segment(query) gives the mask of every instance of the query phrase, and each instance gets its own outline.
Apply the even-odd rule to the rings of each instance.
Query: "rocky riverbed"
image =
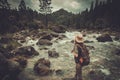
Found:
[[[71,53],[71,51],[73,47],[73,41],[76,34],[81,33],[78,31],[67,31],[64,33],[56,33],[52,31],[47,31],[39,30],[37,31],[31,31],[33,32],[26,31],[15,33],[13,37],[16,40],[21,44],[21,47],[25,47],[29,46],[32,47],[32,48],[28,49],[27,53],[28,52],[32,50],[33,53],[39,53],[39,55],[35,55],[31,53],[32,57],[27,57],[27,62],[28,62],[24,70],[22,70],[18,76],[18,79],[21,80],[70,80],[74,77],[75,71],[75,65],[73,56]],[[102,33],[93,33],[86,32],[84,35],[85,43],[90,52],[91,61],[89,65],[84,67],[83,68],[83,80],[120,80],[120,76],[119,78],[120,72],[120,39],[117,39],[116,41],[116,36],[112,35],[110,35],[110,36],[112,40],[98,41],[97,37],[98,38]],[[43,58],[47,61],[43,61],[44,65],[40,63],[39,62],[38,60]],[[39,72],[36,73],[35,69],[41,71],[41,73]],[[46,72],[46,75],[42,76],[41,77],[43,71],[44,75]],[[44,67],[46,65],[48,65],[48,67]],[[36,64],[37,68],[35,68],[35,66]],[[33,48],[35,49],[35,51],[32,49]],[[43,67],[40,66],[41,64]],[[47,73],[48,71],[48,75]]]

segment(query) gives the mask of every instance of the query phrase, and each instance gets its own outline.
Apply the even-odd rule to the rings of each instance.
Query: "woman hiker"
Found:
[[[73,53],[76,65],[76,73],[74,79],[75,80],[82,80],[82,67],[89,64],[90,60],[89,55],[89,53],[85,45],[84,46],[84,42],[82,34],[77,34],[79,35],[75,36],[74,45],[74,47],[72,51],[71,52]]]

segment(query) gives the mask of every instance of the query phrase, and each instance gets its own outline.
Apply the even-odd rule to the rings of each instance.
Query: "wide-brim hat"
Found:
[[[83,43],[84,42],[83,35],[81,34],[79,34],[75,36],[75,41],[78,43]]]

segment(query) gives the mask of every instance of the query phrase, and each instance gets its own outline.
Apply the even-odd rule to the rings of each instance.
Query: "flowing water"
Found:
[[[26,46],[32,46],[36,49],[35,50],[39,52],[39,55],[32,58],[28,59],[28,64],[26,68],[21,74],[20,76],[21,80],[63,80],[63,78],[70,78],[74,77],[75,71],[75,65],[74,61],[73,56],[71,53],[72,47],[73,49],[73,45],[72,41],[73,41],[76,34],[81,33],[77,31],[75,33],[75,31],[73,32],[68,32],[59,34],[61,35],[65,35],[66,37],[62,39],[59,39],[55,38],[52,40],[53,44],[52,46],[40,46],[36,45],[36,44],[38,40],[39,39],[33,40],[29,37],[26,38],[26,42],[21,45]],[[84,38],[84,40],[87,40],[92,42],[84,43],[87,45],[90,52],[91,61],[90,65],[83,67],[83,76],[84,80],[95,80],[96,78],[94,79],[90,77],[94,75],[96,75],[99,79],[99,75],[101,79],[99,80],[120,80],[119,74],[120,76],[120,69],[117,67],[120,67],[120,66],[116,64],[118,63],[114,64],[112,63],[116,61],[116,59],[120,61],[120,56],[115,55],[114,52],[116,48],[120,49],[120,41],[106,42],[105,43],[99,42],[95,39],[101,34],[93,33],[90,34],[87,34]],[[55,72],[48,76],[40,77],[34,73],[33,69],[35,62],[37,62],[38,58],[39,60],[41,58],[45,58],[50,60],[51,64],[51,69],[56,70],[61,70],[61,74],[59,75],[58,76]],[[60,56],[57,58],[49,58],[48,55],[48,50],[50,50],[52,49],[55,49],[59,54]],[[97,74],[90,74],[90,72],[94,72]],[[47,50],[42,48],[47,48],[49,49]],[[119,72],[114,72],[114,71],[118,71]]]

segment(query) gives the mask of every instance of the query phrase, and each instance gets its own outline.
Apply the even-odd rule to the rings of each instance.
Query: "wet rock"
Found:
[[[12,56],[7,49],[4,48],[3,45],[0,45],[0,50],[1,54],[7,58],[13,57]]]
[[[101,36],[97,37],[98,42],[112,42],[113,41],[110,35],[108,34],[102,34]]]
[[[71,43],[74,43],[74,40],[71,40]]]
[[[22,34],[18,32],[19,33],[16,33],[13,35],[13,39],[18,40],[25,40],[25,38]]]
[[[9,51],[10,51],[16,48],[17,47],[21,46],[17,41],[12,39],[13,38],[2,37],[0,40],[0,45],[1,43],[2,47]]]
[[[47,66],[48,67],[50,67],[50,63],[51,65],[50,61],[44,58],[42,58],[38,60],[36,64],[41,63]]]
[[[120,49],[116,49],[115,52],[116,55],[120,56]]]
[[[17,49],[17,50],[13,52],[13,54],[21,56],[29,57],[39,55],[39,54],[33,47],[29,46],[25,47],[21,47]]]
[[[56,75],[63,75],[65,73],[60,69],[59,69],[55,71],[56,73]]]
[[[38,60],[35,65],[34,68],[35,73],[36,73],[41,76],[45,76],[50,74],[51,72],[52,74],[52,70],[50,68],[50,61],[43,58],[42,58]]]
[[[48,45],[48,46],[52,45],[52,42],[48,40],[44,39],[39,39],[39,42],[38,40],[37,45]]]
[[[85,40],[84,43],[93,43],[94,41]]]
[[[23,71],[18,75],[18,79],[16,80],[36,80],[36,76],[33,75],[27,72]]]
[[[60,35],[58,33],[52,32],[41,32],[40,35],[40,39],[51,40],[55,37],[58,37]]]
[[[49,33],[54,37],[58,37],[60,35],[57,33],[53,32]]]
[[[90,50],[94,49],[93,50],[96,48],[93,46],[88,46],[87,44],[87,48]]]
[[[12,38],[5,37],[1,37],[0,42],[1,43],[8,43],[13,40],[12,39]]]
[[[52,38],[52,35],[48,34],[44,34],[46,35],[43,35],[40,39],[52,40],[53,36]]]
[[[120,40],[120,36],[115,36],[115,38],[113,38],[117,41]]]
[[[104,80],[105,78],[104,72],[103,74],[100,70],[94,70],[96,71],[93,70],[89,72],[88,76],[90,79],[91,80]]]
[[[76,78],[72,77],[74,78],[64,78],[61,80],[76,80]]]
[[[10,59],[19,63],[21,67],[25,68],[27,65],[27,59],[24,57],[18,56]]]
[[[20,40],[21,43],[25,43],[27,41],[25,40]]]
[[[65,26],[59,25],[60,26],[55,26],[51,27],[51,30],[55,31],[53,32],[61,33],[65,33]]]
[[[48,56],[51,57],[55,58],[59,57],[59,53],[54,50],[50,50],[52,51],[48,51]]]
[[[16,80],[16,79],[18,75],[23,69],[18,62],[11,60],[9,60],[2,55],[2,53],[0,53],[0,80],[4,80],[2,79],[7,80]]]
[[[61,40],[64,38],[66,38],[66,36],[64,35],[59,35],[58,39],[62,39]]]

